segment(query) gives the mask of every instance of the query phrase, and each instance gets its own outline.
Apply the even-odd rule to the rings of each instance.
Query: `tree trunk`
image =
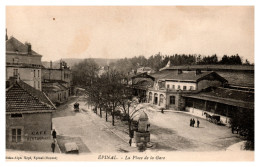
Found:
[[[111,115],[112,113],[112,124],[114,127],[114,107],[113,107],[112,111]]]
[[[108,121],[108,117],[107,112],[108,112],[106,108],[106,123]]]
[[[102,111],[100,106],[100,116],[102,119]]]
[[[131,137],[131,121],[129,111],[129,104],[128,106],[128,120],[129,134],[130,139]]]

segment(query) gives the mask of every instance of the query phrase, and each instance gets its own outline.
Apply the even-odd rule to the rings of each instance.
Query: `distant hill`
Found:
[[[113,62],[115,62],[119,59],[112,59],[96,58],[92,58],[99,66],[103,66],[108,65],[106,64]],[[66,62],[69,67],[72,67],[80,62],[84,60],[85,59],[73,58],[63,58],[65,59],[61,59]],[[57,61],[53,61],[52,64],[53,68],[59,68],[60,65],[59,64],[60,61],[58,59]],[[49,68],[50,66],[50,62],[44,61],[43,60],[42,64],[44,67]]]

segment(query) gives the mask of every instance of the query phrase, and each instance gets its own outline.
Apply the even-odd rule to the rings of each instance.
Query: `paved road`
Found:
[[[224,150],[231,145],[241,141],[237,135],[231,133],[230,129],[224,126],[220,126],[210,123],[206,120],[200,119],[200,128],[194,128],[189,126],[189,121],[191,116],[181,112],[166,112],[163,114],[150,108],[149,104],[144,104],[148,114],[151,125],[150,129],[151,135],[151,142],[156,146],[150,149],[153,151],[215,151]],[[127,133],[128,129],[127,125],[117,121],[115,127],[109,127],[110,123],[105,123],[104,113],[102,118],[100,118],[87,108],[84,102],[80,101],[80,107],[85,109],[80,111],[82,112],[76,113],[72,110],[75,99],[66,105],[61,107],[53,114],[53,123],[59,135],[64,137],[68,136],[72,140],[82,141],[82,148],[86,147],[82,152],[93,152],[97,153],[112,152],[128,152],[137,151],[136,149],[129,146],[126,140],[122,140],[122,138],[127,139],[128,137]],[[116,135],[110,131],[123,132]],[[108,119],[111,120],[111,115]]]
[[[127,143],[120,138],[109,130],[104,124],[103,120],[99,118],[89,111],[85,112],[81,110],[78,114],[73,111],[74,100],[72,102],[61,110],[58,109],[54,114],[53,123],[58,135],[63,136],[67,136],[73,139],[80,138],[81,140],[87,148],[82,151],[85,152],[103,153],[108,152],[128,152],[133,150],[133,148],[129,147]],[[80,102],[80,106],[84,105]]]
[[[167,150],[192,151],[215,151],[224,150],[231,145],[241,141],[237,134],[232,134],[230,129],[225,126],[221,126],[211,123],[206,120],[199,118],[200,124],[200,128],[190,127],[190,120],[193,116],[186,114],[183,112],[170,111],[163,114],[149,107],[149,104],[142,104],[145,106],[149,119],[151,123],[151,127],[150,131],[152,135],[150,139],[158,144],[157,150],[161,148]]]

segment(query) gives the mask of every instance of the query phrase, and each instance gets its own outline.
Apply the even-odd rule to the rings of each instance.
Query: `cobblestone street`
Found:
[[[168,111],[163,114],[155,109],[150,105],[145,103],[140,105],[144,107],[149,117],[150,124],[151,140],[154,147],[147,149],[151,151],[210,151],[224,151],[231,145],[241,141],[236,134],[232,134],[229,128],[224,126],[218,126],[200,118],[201,125],[200,128],[190,127],[189,125],[189,121],[192,116],[182,112]],[[100,119],[99,111],[96,115],[83,100],[77,100],[80,104],[80,112],[78,113],[74,112],[73,105],[77,98],[70,101],[67,106],[62,106],[54,113],[53,124],[58,134],[58,138],[61,149],[62,152],[64,142],[73,141],[78,144],[81,152],[93,152],[97,153],[106,152],[134,152],[138,149],[129,146],[128,143],[129,138],[128,135],[128,127],[127,122],[123,122],[117,119],[115,121],[115,126],[112,126],[111,121],[111,115],[108,116],[108,122],[105,121],[105,111]]]

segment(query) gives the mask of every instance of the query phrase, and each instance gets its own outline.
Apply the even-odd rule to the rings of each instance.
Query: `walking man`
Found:
[[[55,142],[53,141],[51,145],[52,151],[54,154],[55,150]]]
[[[193,122],[191,117],[190,121],[190,125],[192,128],[192,124]]]
[[[197,128],[199,128],[200,121],[197,119]]]
[[[195,121],[193,117],[192,123],[192,127],[194,127],[195,123]]]
[[[52,134],[54,140],[56,140],[56,133],[55,129],[53,129]]]

